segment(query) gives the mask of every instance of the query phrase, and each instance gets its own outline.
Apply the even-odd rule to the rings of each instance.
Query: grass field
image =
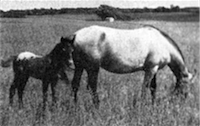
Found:
[[[45,118],[41,119],[41,112],[42,92],[41,81],[31,78],[29,80],[25,89],[24,96],[24,107],[22,110],[18,110],[17,94],[14,98],[14,104],[13,108],[9,108],[9,89],[12,82],[13,76],[12,68],[4,68],[0,67],[0,126],[37,126],[41,125],[50,126],[120,126],[196,126],[200,125],[199,91],[200,87],[199,78],[199,46],[200,42],[199,31],[199,22],[182,22],[152,21],[125,21],[127,22],[118,21],[111,23],[100,21],[85,21],[85,16],[61,15],[63,16],[50,16],[32,17],[21,19],[0,19],[0,59],[8,58],[11,55],[16,54],[22,51],[30,51],[37,54],[44,55],[49,52],[54,47],[55,43],[59,42],[61,36],[68,35],[81,28],[92,25],[99,25],[120,28],[132,29],[138,27],[143,24],[150,24],[164,31],[175,40],[180,47],[185,57],[186,63],[190,71],[197,69],[198,75],[194,83],[189,84],[190,88],[190,96],[185,100],[176,97],[170,96],[171,87],[174,87],[175,79],[171,71],[167,67],[160,71],[159,71],[157,83],[158,83],[156,104],[154,106],[150,104],[150,96],[148,96],[145,106],[141,110],[140,108],[137,94],[139,93],[143,79],[143,72],[139,72],[131,74],[126,74],[122,75],[109,73],[102,69],[100,71],[98,82],[98,92],[100,99],[100,106],[99,111],[95,109],[92,103],[90,94],[86,87],[87,81],[86,83],[87,77],[85,73],[82,77],[80,89],[78,93],[78,103],[74,104],[71,94],[71,89],[70,84],[66,84],[61,80],[56,87],[56,95],[58,99],[56,107],[52,109],[50,94],[48,97],[48,106],[45,112]],[[70,80],[73,78],[73,72],[67,72]],[[51,94],[50,89],[47,93]]]

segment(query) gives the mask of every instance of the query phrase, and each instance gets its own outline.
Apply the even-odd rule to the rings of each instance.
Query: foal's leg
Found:
[[[67,75],[64,70],[65,69],[63,69],[59,71],[60,77],[60,79],[65,81],[66,84],[69,84],[69,80]]]
[[[19,78],[16,73],[14,76],[13,84],[12,82],[11,86],[9,90],[10,94],[9,93],[9,98],[10,102],[9,100],[11,106],[13,103],[13,96],[15,95],[15,91],[17,87],[19,84]]]
[[[91,94],[93,98],[93,102],[96,108],[99,108],[99,99],[98,95],[96,91],[97,91],[97,81],[98,77],[99,67],[89,67],[91,68],[87,69],[86,70],[88,74],[88,84],[90,87],[92,91]]]
[[[83,68],[79,67],[76,66],[73,79],[72,82],[72,89],[74,93],[74,101],[77,102],[77,92],[80,85],[80,82],[81,76],[83,72]]]
[[[43,90],[42,88],[43,92],[43,110],[45,110],[46,106],[47,97],[47,93],[49,82],[45,80],[43,80],[43,85],[42,86]]]
[[[55,87],[57,83],[58,79],[58,77],[54,77],[56,78],[52,80],[51,83],[52,96],[53,104],[57,103],[56,102],[55,91]]]
[[[28,80],[28,76],[22,75],[20,79],[20,83],[18,85],[18,90],[19,104],[19,105],[20,110],[23,106],[23,97],[24,89]]]

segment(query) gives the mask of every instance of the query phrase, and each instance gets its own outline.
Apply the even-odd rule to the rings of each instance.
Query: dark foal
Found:
[[[22,101],[23,96],[23,92],[29,77],[31,77],[42,80],[43,84],[42,86],[43,96],[43,109],[45,109],[47,97],[47,92],[49,84],[51,85],[53,103],[57,102],[56,101],[55,94],[55,87],[60,76],[68,81],[67,77],[64,72],[64,63],[69,53],[67,50],[61,48],[64,46],[60,43],[58,43],[50,53],[45,56],[38,56],[32,53],[28,52],[23,52],[16,56],[12,56],[11,58],[6,61],[2,61],[2,67],[6,67],[10,66],[5,64],[7,64],[12,61],[13,61],[14,80],[10,88],[10,94],[9,99],[10,97],[10,102],[11,106],[13,102],[13,97],[17,88],[19,100],[19,108],[23,108],[23,99]]]

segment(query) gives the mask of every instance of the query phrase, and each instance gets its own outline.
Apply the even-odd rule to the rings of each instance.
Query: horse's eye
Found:
[[[66,49],[64,48],[61,50],[66,51]]]

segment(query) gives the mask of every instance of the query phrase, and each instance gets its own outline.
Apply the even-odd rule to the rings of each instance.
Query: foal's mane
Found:
[[[56,43],[56,47],[55,45],[52,50],[46,55],[44,56],[48,59],[50,59],[50,64],[54,66],[55,68],[55,64],[57,66],[56,64],[58,64],[60,60],[59,59],[60,56],[59,55],[58,51],[59,51]]]
[[[53,48],[47,55],[51,57],[51,56],[55,56],[56,55],[58,50],[57,47],[59,45],[55,44],[57,45],[53,47]]]
[[[173,46],[174,47],[175,47],[180,54],[184,62],[185,62],[185,60],[182,52],[177,43],[167,34],[161,30],[154,26],[150,25],[144,25],[144,27],[151,27],[159,31],[163,36],[169,40],[169,41]]]

